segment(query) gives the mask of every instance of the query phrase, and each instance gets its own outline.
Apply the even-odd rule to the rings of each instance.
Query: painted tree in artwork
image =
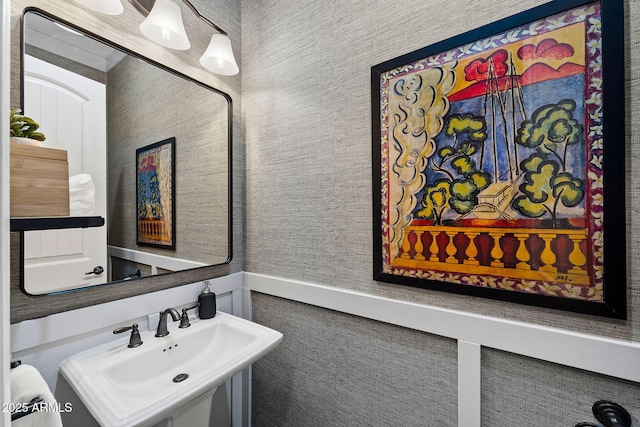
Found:
[[[567,155],[569,147],[579,143],[583,128],[573,116],[576,106],[575,100],[565,99],[556,104],[547,104],[537,109],[533,114],[531,120],[525,120],[518,131],[516,142],[526,147],[535,148],[538,153],[545,155],[553,155],[559,160],[563,170],[567,170]]]
[[[477,205],[479,192],[490,184],[490,179],[488,174],[478,169],[472,157],[478,150],[478,146],[487,139],[486,124],[483,117],[475,117],[469,114],[450,116],[443,132],[449,137],[453,137],[453,144],[441,147],[437,152],[438,162],[431,158],[429,168],[445,177],[425,186],[422,202],[422,208],[417,214],[418,218],[435,220],[436,224],[442,224],[443,216],[445,209],[449,208],[460,214],[468,213]]]
[[[519,164],[525,178],[519,188],[521,194],[514,198],[511,204],[512,208],[529,218],[539,218],[547,214],[551,215],[553,227],[558,227],[558,209],[560,205],[570,208],[578,206],[585,196],[584,184],[583,180],[573,175],[568,169],[568,148],[579,143],[584,129],[573,116],[576,105],[573,100],[567,99],[555,104],[547,104],[537,109],[533,114],[531,120],[524,121],[518,132],[516,142],[526,147],[533,148],[537,151]]]

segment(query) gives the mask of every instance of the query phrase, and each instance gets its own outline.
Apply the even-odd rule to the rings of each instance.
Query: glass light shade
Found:
[[[122,13],[124,9],[122,5],[120,0],[74,0],[78,3],[96,12],[112,15],[118,15]]]
[[[145,36],[156,43],[168,48],[179,50],[186,50],[190,48],[190,44],[183,24],[180,6],[172,0],[156,0],[154,5],[146,19],[140,24],[140,29]]]
[[[237,74],[240,71],[234,57],[230,40],[226,35],[220,34],[214,34],[212,37],[208,47],[202,56],[199,61],[203,67],[217,74],[229,76]]]

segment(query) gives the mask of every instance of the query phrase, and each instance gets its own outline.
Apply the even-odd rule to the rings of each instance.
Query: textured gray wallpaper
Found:
[[[372,271],[370,66],[544,3],[540,0],[511,1],[507,0],[406,0],[390,2],[371,0],[323,2],[304,0],[292,4],[286,0],[242,1],[243,55],[243,114],[246,149],[246,226],[245,271],[350,289],[380,296],[623,339],[640,340],[640,197],[640,177],[632,171],[640,165],[640,71],[630,65],[640,63],[640,26],[640,2],[626,1],[626,60],[625,75],[627,122],[626,158],[628,306],[629,320],[623,321],[374,282]],[[254,297],[255,319],[284,332],[285,343],[254,368],[254,417],[259,425],[340,425],[347,415],[340,412],[345,406],[363,418],[341,425],[390,425],[367,417],[370,389],[361,397],[356,393],[338,393],[336,378],[326,376],[334,369],[335,359],[327,354],[328,335],[344,336],[370,351],[370,337],[363,330],[379,327],[375,322],[355,321],[362,328],[354,328],[339,315],[300,304],[274,302],[266,297]],[[483,426],[562,426],[590,419],[590,406],[596,398],[621,399],[638,413],[637,388],[628,383],[530,361],[516,356],[485,352],[483,380]],[[358,369],[375,373],[381,364],[379,359],[362,359]],[[410,346],[413,338],[399,333],[393,344],[399,348]],[[421,385],[413,384],[400,392],[410,397],[424,392]],[[394,425],[456,425],[445,421],[428,423],[405,420]],[[426,352],[426,363],[456,363],[452,353],[448,362]],[[445,407],[452,405],[450,398],[443,398]],[[557,410],[550,403],[562,399]],[[340,375],[350,375],[339,367]],[[335,392],[341,399],[330,398]],[[565,411],[568,417],[558,418]]]
[[[455,341],[403,328],[330,311],[252,292],[253,320],[282,332],[284,336],[283,342],[271,353],[253,366],[253,402],[252,425],[264,427],[269,426],[433,426],[457,426],[457,369],[456,364],[457,346]]]
[[[632,416],[634,426],[640,422],[640,384],[612,379],[608,377],[546,362],[485,348],[482,352],[482,427],[505,426],[530,427],[571,427],[582,421],[597,423],[592,414],[592,404],[600,400],[607,400],[620,403]]]
[[[377,295],[626,339],[640,340],[640,290],[635,282],[640,275],[640,237],[638,175],[630,172],[639,163],[640,132],[638,125],[640,71],[628,65],[639,60],[640,27],[631,24],[640,19],[640,2],[627,2],[626,91],[629,95],[627,102],[627,168],[628,230],[627,237],[629,292],[629,321],[621,321],[374,282],[372,278],[371,159],[370,66],[543,3],[539,0],[516,2],[505,0],[437,0],[431,1],[405,0],[389,4],[372,0],[325,3],[303,0],[292,7],[284,0],[266,2],[243,1],[243,96],[246,150],[246,271],[348,288]]]

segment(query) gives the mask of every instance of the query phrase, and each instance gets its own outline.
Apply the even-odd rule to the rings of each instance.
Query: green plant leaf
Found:
[[[21,109],[12,109],[10,112],[10,136],[29,138],[40,141],[44,141],[45,137],[43,133],[35,131],[41,126],[36,121],[31,118],[21,114]]]

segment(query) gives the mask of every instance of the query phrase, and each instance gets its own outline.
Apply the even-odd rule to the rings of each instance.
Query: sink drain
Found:
[[[177,375],[173,378],[173,382],[177,383],[181,382],[185,380],[189,377],[189,375],[185,373],[182,373]]]

